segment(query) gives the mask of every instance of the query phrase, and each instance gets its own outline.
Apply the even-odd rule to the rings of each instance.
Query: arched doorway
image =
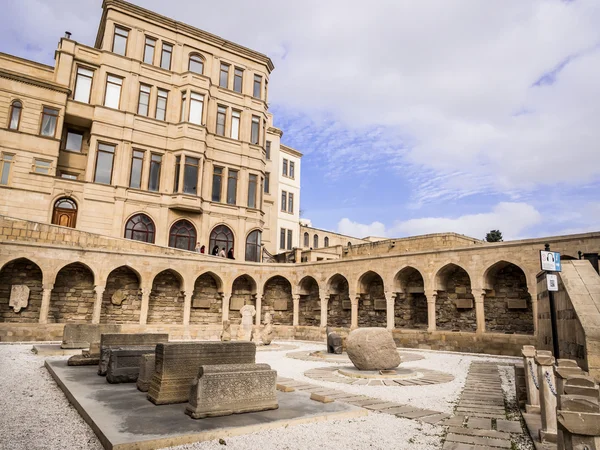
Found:
[[[172,269],[167,269],[156,275],[153,282],[149,300],[149,305],[147,323],[174,324],[183,324],[184,296],[181,287],[182,279],[180,275]]]
[[[155,226],[151,218],[144,214],[140,213],[133,216],[127,221],[125,228],[125,238],[128,239],[149,243],[154,243],[155,239]]]
[[[105,290],[103,296],[101,310],[100,323],[116,324],[131,323],[139,323],[141,307],[141,295],[140,284],[138,276],[132,269],[126,266],[122,266],[111,271],[107,278]]]
[[[187,220],[183,219],[174,223],[170,229],[169,238],[169,247],[192,251],[195,249],[197,238],[196,230],[192,223]]]
[[[7,263],[0,271],[0,322],[25,323],[33,323],[38,322],[41,307],[43,287],[42,283],[43,277],[42,272],[39,266],[30,260],[24,258],[20,258]],[[10,306],[10,302],[12,286],[24,285],[29,288],[29,294],[27,300],[27,306],[18,309]]]
[[[54,224],[66,227],[75,228],[76,224],[77,214],[77,205],[72,199],[66,198],[59,198],[54,204],[52,220],[52,224]]]
[[[205,325],[212,324],[222,324],[222,292],[221,281],[214,273],[206,272],[198,277],[195,281],[191,307],[190,320],[190,324],[201,324]]]
[[[78,262],[72,263],[64,267],[58,272],[51,295],[50,305],[48,319],[48,323],[66,323],[70,322],[81,323],[87,323],[91,322],[95,300],[94,285],[94,275],[88,267]]]
[[[252,305],[256,307],[256,294],[257,290],[256,281],[248,275],[241,275],[235,279],[232,285],[232,291],[229,308],[229,319],[232,324],[239,324],[241,321],[241,316],[239,313],[240,309],[245,305]],[[258,315],[261,312],[257,311]]]
[[[225,253],[227,253],[230,249],[234,247],[234,238],[233,233],[230,228],[224,225],[217,225],[212,231],[210,235],[209,247],[211,254],[215,246],[219,246],[219,249],[225,248]]]

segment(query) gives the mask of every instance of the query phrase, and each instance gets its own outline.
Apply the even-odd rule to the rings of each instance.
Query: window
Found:
[[[237,188],[237,184],[238,172],[237,170],[228,169],[228,173],[227,196],[227,203],[232,205],[236,205]]]
[[[22,109],[22,103],[19,101],[14,101],[11,105],[10,109],[9,122],[9,129],[18,130],[20,122],[21,115]]]
[[[229,70],[230,66],[227,64],[221,63],[220,67],[219,86],[225,88],[229,87],[228,86]]]
[[[285,213],[287,206],[287,193],[286,191],[282,191],[281,200],[281,211],[284,211]]]
[[[319,246],[319,239],[317,234],[316,233],[313,237],[313,248],[318,248]]]
[[[269,193],[270,189],[270,173],[266,172],[268,173],[265,173],[264,187],[264,191],[265,193]]]
[[[187,156],[185,157],[184,178],[184,185],[183,192],[187,194],[197,195],[198,174],[199,170],[199,159]]]
[[[53,224],[73,228],[75,228],[77,215],[77,204],[72,200],[68,198],[59,198],[55,203],[53,208],[52,223]]]
[[[81,153],[82,149],[83,137],[83,133],[76,131],[71,130],[67,130],[67,133],[65,146],[65,150]]]
[[[132,160],[130,178],[130,183],[129,185],[131,188],[140,189],[141,187],[142,170],[143,166],[144,152],[137,150],[133,150],[132,156]]]
[[[127,221],[125,228],[125,238],[148,243],[154,243],[155,239],[155,227],[153,222],[146,214],[136,214]]]
[[[271,141],[266,141],[266,159],[269,160],[271,159]]]
[[[289,193],[288,196],[288,207],[287,212],[293,214],[294,210],[294,195],[293,193]]]
[[[212,198],[212,202],[221,202],[222,184],[223,168],[219,167],[214,167],[213,170]]]
[[[112,51],[125,57],[127,47],[128,31],[115,25],[115,29],[113,39],[113,46]]]
[[[254,230],[248,234],[246,241],[246,249],[245,260],[252,262],[260,262],[261,250],[261,230]]]
[[[41,126],[40,132],[41,136],[51,137],[55,136],[56,129],[58,116],[59,111],[53,108],[43,107]]]
[[[288,161],[287,159],[283,159],[283,165],[282,172],[284,176],[288,176]]]
[[[262,77],[259,75],[254,75],[253,92],[253,97],[258,98],[260,99],[261,97]]]
[[[74,100],[85,103],[89,103],[90,101],[92,81],[94,72],[92,70],[86,69],[82,67],[77,67],[77,73],[75,87]]]
[[[173,47],[171,44],[163,43],[162,47],[161,58],[161,62],[160,67],[167,70],[170,70],[171,66],[172,53]]]
[[[77,180],[77,175],[65,172],[61,172],[60,175],[61,178],[66,179],[73,180]]]
[[[307,232],[305,232],[303,238],[304,236],[304,247],[309,247],[309,233]]]
[[[181,165],[181,156],[176,156],[175,168],[174,179],[174,184],[173,191],[174,193],[179,192],[180,169]]]
[[[257,183],[258,179],[257,175],[253,174],[249,174],[248,195],[248,207],[251,208],[256,208],[256,201]]]
[[[217,110],[216,129],[216,134],[222,136],[226,135],[225,134],[225,124],[226,118],[227,108],[222,106],[218,106]]]
[[[196,237],[196,231],[192,223],[184,219],[178,221],[171,227],[169,235],[169,247],[170,247],[193,251],[197,242]]]
[[[289,164],[289,177],[293,179],[294,177],[295,179],[295,165],[294,161],[290,161]]]
[[[123,79],[119,77],[108,75],[107,78],[104,106],[112,108],[118,109],[120,104],[120,100],[121,90]]]
[[[243,72],[243,70],[239,68],[236,67],[234,70],[234,77],[233,90],[240,93],[242,92]]]
[[[181,106],[180,119],[181,122],[185,122],[186,120],[186,106],[187,96],[186,92],[182,92]]]
[[[217,245],[219,249],[224,248],[226,253],[232,248],[234,247],[234,237],[232,231],[227,226],[223,225],[217,225],[212,231],[210,235],[209,246],[210,250],[214,250]]]
[[[168,96],[168,91],[162,89],[158,89],[155,117],[158,120],[164,121],[166,118],[166,112]]]
[[[2,154],[0,160],[1,164],[0,169],[0,185],[8,185],[11,169],[12,164],[14,159],[13,155],[6,154]]]
[[[107,184],[111,184],[112,178],[113,161],[114,157],[115,149],[114,145],[99,143],[97,152],[95,173],[93,182]]]
[[[329,247],[329,239],[330,238],[326,237],[324,239],[324,247]]]
[[[200,56],[196,54],[193,54],[190,56],[188,70],[199,74],[203,74],[203,68],[204,64],[203,60]]]
[[[292,248],[292,244],[293,230],[289,229],[287,231],[287,250],[291,250]]]
[[[189,121],[195,124],[200,125],[202,124],[203,104],[203,96],[195,93],[191,93],[190,110],[190,114]]]
[[[51,164],[51,162],[46,160],[34,159],[33,172],[35,173],[42,174],[46,174],[46,175],[50,174]]]
[[[252,116],[251,131],[251,143],[254,144],[258,144],[259,142],[259,130],[260,120],[258,116]]]
[[[148,190],[151,191],[158,192],[160,185],[160,176],[161,170],[162,156],[157,154],[151,154],[150,170],[148,184]]]
[[[239,139],[239,129],[240,123],[241,113],[240,111],[232,110],[231,125],[231,138],[240,140]]]
[[[140,84],[139,98],[138,103],[138,114],[145,116],[148,116],[151,87],[147,85]]]
[[[283,227],[280,231],[280,246],[279,244],[280,249],[285,249],[286,239],[286,231]]]
[[[152,65],[154,61],[155,48],[156,44],[156,40],[152,38],[146,37],[145,42],[143,60],[144,63]]]

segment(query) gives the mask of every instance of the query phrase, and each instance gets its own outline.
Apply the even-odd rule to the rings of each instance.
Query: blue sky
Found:
[[[213,1],[136,0],[137,4],[269,54],[276,68],[270,79],[270,101],[276,125],[284,130],[283,142],[303,152],[301,209],[314,226],[359,236],[382,235],[393,237],[448,231],[453,231],[481,238],[491,228],[499,228],[508,239],[600,230],[600,164],[598,157],[600,146],[600,3],[596,0],[527,0],[454,0],[450,2],[399,0],[368,2],[349,0],[286,2],[271,0],[260,2],[232,1],[227,9]],[[57,41],[67,29],[77,41],[93,46],[102,0],[4,0],[0,24],[1,51],[51,64]]]

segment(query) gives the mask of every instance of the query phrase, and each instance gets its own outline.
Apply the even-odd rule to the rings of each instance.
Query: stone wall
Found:
[[[41,308],[43,287],[42,284],[42,273],[39,267],[30,261],[25,259],[20,259],[7,264],[0,273],[0,322],[25,323],[34,323],[38,321],[40,308]],[[12,285],[24,285],[28,286],[30,290],[28,304],[26,308],[20,310],[17,314],[9,305]]]
[[[232,324],[241,324],[241,315],[239,312],[240,308],[246,304],[256,306],[256,302],[253,287],[253,282],[249,277],[244,275],[235,279],[232,286],[232,293],[230,301],[230,310],[229,319]],[[261,312],[257,312],[257,314]]]
[[[183,322],[183,312],[184,296],[180,286],[180,281],[173,272],[168,270],[162,272],[155,277],[150,296],[147,323],[180,324]]]
[[[209,274],[204,274],[196,279],[192,301],[190,316],[190,324],[220,324],[222,321],[222,296],[218,291],[217,281]]]
[[[395,299],[394,310],[395,328],[422,329],[427,329],[428,325],[428,318],[427,299],[425,295],[421,293],[417,293],[413,294],[409,293],[398,293]]]
[[[383,283],[380,278],[371,281],[368,285],[367,292],[366,294],[362,294],[358,306],[358,327],[386,327],[387,323],[387,309]]]
[[[53,290],[52,291],[48,318],[48,322],[53,323],[77,322],[82,323],[91,322],[95,300],[94,285],[94,279],[93,275],[88,268],[79,263],[73,263],[61,269],[57,275]]]
[[[106,286],[103,296],[101,310],[100,323],[117,324],[131,323],[134,324],[139,323],[140,319],[141,301],[141,292],[137,275],[129,268],[123,266],[111,272],[107,279]],[[117,304],[122,300],[121,305]]]
[[[331,327],[351,327],[351,301],[349,295],[349,287],[348,282],[345,278],[338,276],[335,283],[332,284],[332,292],[328,300],[327,325]]]
[[[319,296],[319,291],[318,284],[311,280],[308,290],[309,294],[300,296],[299,313],[299,326],[313,326],[320,327],[320,322],[321,304]]]
[[[466,271],[458,266],[449,270],[445,275],[446,291],[438,291],[436,302],[436,318],[437,328],[442,330],[475,332],[477,327],[474,299],[471,290],[470,280]]]
[[[265,285],[262,301],[262,305],[261,318],[267,312],[271,313],[273,317],[273,324],[278,325],[292,325],[293,321],[293,306],[291,284],[284,277],[277,276],[270,279]]]

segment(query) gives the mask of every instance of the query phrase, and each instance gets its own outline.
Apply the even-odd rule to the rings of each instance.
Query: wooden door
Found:
[[[75,228],[76,223],[77,211],[72,209],[55,208],[52,223],[58,225],[66,227]]]

